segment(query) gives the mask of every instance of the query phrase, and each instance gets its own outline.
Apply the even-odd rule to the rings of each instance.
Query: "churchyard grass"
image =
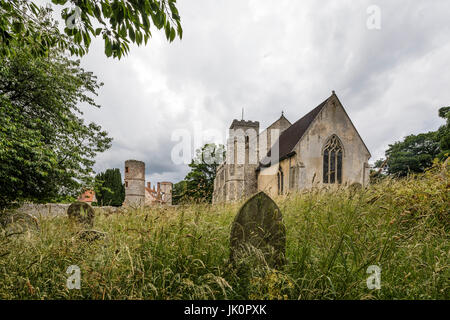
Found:
[[[425,174],[404,179],[385,179],[363,190],[342,189],[329,191],[317,190],[280,197],[274,199],[281,209],[287,233],[286,265],[277,271],[261,265],[252,268],[246,261],[236,267],[229,266],[229,240],[231,224],[242,203],[219,205],[196,205],[136,210],[110,215],[96,215],[94,229],[106,233],[104,238],[89,243],[76,237],[79,227],[64,217],[40,220],[40,231],[31,231],[21,235],[8,235],[3,231],[0,236],[0,299],[450,299],[449,191],[448,170],[435,168]],[[81,289],[67,288],[67,268],[72,265],[80,266],[81,274]],[[366,282],[370,275],[367,270],[372,264],[381,267],[380,289],[369,289]]]

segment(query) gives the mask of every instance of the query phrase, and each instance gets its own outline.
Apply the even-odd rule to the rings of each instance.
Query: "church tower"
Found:
[[[257,191],[257,180],[256,169],[259,163],[258,158],[258,147],[259,121],[234,120],[230,126],[228,142],[227,143],[226,172],[227,178],[225,184],[226,192],[225,201],[231,201],[238,200],[242,198],[251,195]]]

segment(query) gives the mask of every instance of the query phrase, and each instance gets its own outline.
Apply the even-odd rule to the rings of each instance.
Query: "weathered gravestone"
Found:
[[[352,192],[357,192],[361,190],[362,190],[363,187],[361,183],[355,182],[353,183],[349,186],[349,187]]]
[[[262,254],[263,258],[258,260],[265,260],[270,267],[274,268],[279,267],[285,264],[286,231],[282,219],[281,211],[273,200],[262,191],[248,200],[240,209],[232,225],[230,243],[230,261],[234,264],[247,256],[257,256]]]
[[[94,210],[89,204],[82,202],[76,202],[72,204],[71,204],[68,209],[67,211],[69,218],[79,223],[88,227],[93,227],[94,218],[95,212],[94,214]]]
[[[37,219],[33,216],[29,214],[25,213],[15,212],[10,213],[0,213],[0,225],[5,231],[8,236],[22,234],[28,231],[39,231],[39,224]]]
[[[349,187],[350,196],[351,198],[358,194],[363,188],[361,184],[357,182],[353,182]]]
[[[76,235],[77,239],[82,240],[89,242],[90,242],[103,239],[106,235],[106,233],[95,230],[82,230]]]

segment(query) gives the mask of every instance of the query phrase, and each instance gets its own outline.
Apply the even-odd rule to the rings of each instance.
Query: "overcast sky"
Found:
[[[175,182],[183,179],[188,170],[187,166],[172,164],[171,151],[177,141],[171,141],[172,132],[178,129],[193,130],[194,126],[219,130],[224,134],[234,118],[241,118],[241,109],[245,108],[244,119],[260,121],[262,129],[277,119],[283,110],[287,118],[293,123],[328,97],[334,89],[372,154],[371,163],[383,156],[388,145],[408,135],[437,129],[443,122],[437,114],[439,108],[450,104],[450,38],[450,0],[388,0],[384,1],[324,0],[297,1],[293,0],[179,0],[178,4],[185,37],[168,44],[162,33],[154,31],[150,44],[144,47],[132,47],[130,54],[119,61],[105,57],[102,40],[93,42],[89,54],[82,59],[83,66],[97,75],[104,84],[97,100],[103,107],[99,110],[85,108],[85,118],[102,125],[114,139],[112,149],[98,156],[95,169],[99,171],[117,167],[123,171],[125,159],[145,160],[147,179],[153,182],[165,180]],[[367,29],[367,20],[372,16],[366,12],[370,5],[377,5],[381,11],[381,29]]]

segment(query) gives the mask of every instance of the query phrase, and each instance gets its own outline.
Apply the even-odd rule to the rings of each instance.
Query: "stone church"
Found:
[[[366,186],[369,181],[369,166],[368,161],[371,155],[368,149],[334,91],[332,95],[303,117],[293,124],[283,115],[260,133],[259,122],[255,121],[234,120],[231,125],[225,161],[218,167],[214,185],[213,203],[233,201],[248,197],[262,190],[271,196],[278,195],[309,188],[342,185],[346,186],[356,183]]]

